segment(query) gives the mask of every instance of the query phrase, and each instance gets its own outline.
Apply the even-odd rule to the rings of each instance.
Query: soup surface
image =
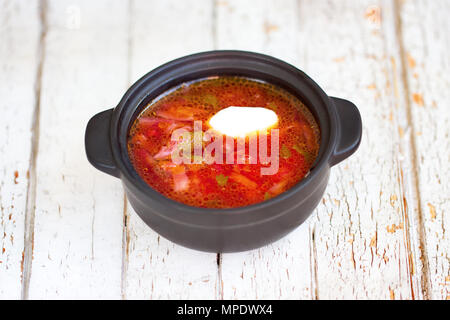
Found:
[[[128,153],[134,167],[141,178],[154,189],[171,199],[191,206],[213,208],[229,208],[245,206],[268,200],[291,188],[307,175],[318,153],[320,135],[318,126],[312,114],[300,100],[285,90],[268,83],[237,76],[221,76],[203,79],[183,84],[169,91],[152,101],[139,115],[130,129],[128,139]],[[245,137],[245,153],[237,152],[238,138],[228,137],[223,139],[224,154],[229,148],[234,149],[233,163],[210,163],[195,158],[193,145],[189,157],[193,163],[176,163],[172,156],[186,140],[173,140],[172,135],[175,130],[182,129],[190,134],[193,141],[199,137],[194,134],[194,121],[202,121],[201,129],[204,133],[210,128],[208,120],[219,111],[230,106],[263,107],[274,111],[278,117],[278,123],[270,129],[278,129],[278,169],[275,174],[265,175],[261,174],[261,169],[269,166],[266,161],[250,161],[250,137]],[[267,153],[270,155],[273,131],[267,129]],[[199,142],[203,151],[207,148],[208,142],[204,135]],[[237,156],[243,157],[245,161],[238,162]]]

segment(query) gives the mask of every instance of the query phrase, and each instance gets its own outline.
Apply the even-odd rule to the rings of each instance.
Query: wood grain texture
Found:
[[[400,6],[400,20],[405,76],[405,80],[411,125],[407,129],[412,139],[419,194],[418,199],[424,256],[424,268],[428,272],[429,284],[427,296],[432,299],[450,299],[450,236],[448,231],[450,227],[450,218],[448,214],[450,210],[450,110],[448,104],[450,100],[450,61],[449,57],[450,43],[450,23],[448,17],[450,13],[450,2],[443,0],[435,1],[401,1]]]
[[[27,298],[65,299],[70,298],[121,298],[123,194],[119,181],[96,170],[86,160],[84,148],[84,130],[88,120],[96,113],[115,106],[126,88],[127,70],[127,5],[122,1],[106,1],[49,1],[46,11],[47,15],[48,30],[45,40],[46,47],[42,77],[40,120],[39,151],[36,164],[37,177],[34,228],[34,247]]]
[[[306,221],[299,229],[273,244],[259,249],[242,253],[224,254],[222,258],[221,271],[223,298],[228,299],[310,299],[314,297],[314,283],[311,271],[311,260],[312,250],[309,239],[309,225]],[[259,1],[256,7],[254,1],[217,1],[216,41],[218,49],[234,49],[254,51],[269,54],[296,65],[301,64],[301,57],[297,52],[298,40],[298,5],[296,1]]]
[[[330,96],[338,96],[354,102],[361,112],[363,123],[363,134],[361,146],[353,156],[332,169],[330,181],[323,200],[312,223],[312,241],[316,259],[317,295],[319,299],[409,299],[413,297],[411,286],[409,256],[402,199],[403,195],[399,164],[399,139],[397,129],[394,125],[396,112],[395,107],[396,103],[392,79],[392,55],[396,45],[396,39],[392,37],[394,20],[389,14],[393,3],[385,1],[339,1],[302,1],[300,8],[300,23],[301,51],[306,62],[303,68]]]
[[[39,56],[38,52],[40,33],[39,10],[37,1],[22,2],[2,0],[0,4],[0,146],[0,299],[17,299],[21,297],[24,248],[25,218],[28,185],[29,181],[28,176],[31,154],[32,127],[33,117],[36,101],[35,87]]]
[[[126,215],[127,229],[125,233],[125,241],[123,293],[123,298],[134,299],[213,299],[220,297],[220,285],[218,278],[217,258],[216,254],[198,252],[177,245],[161,237],[142,222],[128,203]],[[132,1],[130,8],[130,77],[132,82],[159,65],[172,59],[188,54],[213,49],[212,21],[213,17],[212,2],[208,1],[182,2],[173,0],[161,2]]]

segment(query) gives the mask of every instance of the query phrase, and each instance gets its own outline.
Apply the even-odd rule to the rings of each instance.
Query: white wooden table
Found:
[[[0,0],[0,298],[25,299],[45,298],[242,299],[450,299],[450,104],[450,0],[372,0],[356,1],[234,0],[156,1]],[[115,106],[130,84],[158,65],[186,54],[213,49],[242,49],[266,53],[287,61],[308,73],[327,93],[354,101],[361,111],[364,129],[361,147],[354,156],[333,168],[330,182],[321,204],[307,222],[282,240],[261,249],[237,254],[210,254],[183,248],[160,237],[146,226],[127,203],[120,181],[97,171],[87,162],[84,151],[84,129],[89,118],[97,112]]]

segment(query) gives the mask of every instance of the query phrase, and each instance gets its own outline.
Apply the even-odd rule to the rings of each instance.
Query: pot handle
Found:
[[[334,97],[330,97],[336,106],[338,118],[338,125],[339,139],[331,159],[331,165],[334,166],[354,153],[360,145],[362,133],[362,125],[360,112],[354,104],[350,101]]]
[[[97,169],[113,176],[119,177],[119,171],[115,163],[111,149],[110,138],[110,125],[113,109],[107,110],[97,114],[90,119],[87,125],[85,133],[85,148],[88,161]]]

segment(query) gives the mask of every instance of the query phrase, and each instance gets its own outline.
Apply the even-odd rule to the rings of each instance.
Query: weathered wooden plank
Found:
[[[423,262],[425,271],[428,275],[426,291],[426,297],[433,299],[450,299],[450,236],[448,231],[450,227],[450,218],[447,214],[450,210],[450,168],[449,164],[450,156],[450,113],[448,103],[450,99],[449,87],[450,83],[450,61],[449,57],[450,43],[450,23],[448,17],[450,13],[450,5],[448,1],[442,0],[435,1],[403,1],[399,2],[400,14],[400,31],[406,82],[409,111],[408,115],[411,122],[409,127],[404,128],[404,134],[409,136],[412,141],[414,162],[419,193],[419,218],[421,242],[424,251]]]
[[[391,61],[390,68],[387,69],[388,87],[389,85],[393,107],[393,126],[398,129],[395,137],[399,143],[397,149],[398,155],[396,161],[401,185],[400,192],[402,209],[404,237],[407,253],[407,264],[410,276],[411,296],[412,299],[425,299],[424,290],[426,274],[422,264],[421,240],[418,221],[418,208],[417,203],[418,193],[413,172],[414,165],[410,140],[404,132],[410,123],[408,116],[408,106],[406,100],[406,87],[403,76],[402,56],[401,52],[402,48],[399,34],[398,11],[397,1],[383,0],[381,13],[384,21],[381,25],[383,29],[384,41],[386,43],[385,50]],[[367,14],[368,18],[371,16],[370,9]],[[391,298],[395,298],[394,294]]]
[[[47,11],[48,30],[45,40],[45,56],[42,78],[39,147],[36,170],[36,206],[34,224],[34,247],[27,298],[121,298],[121,287],[123,208],[123,192],[119,181],[96,170],[86,160],[84,148],[84,132],[87,121],[96,113],[115,106],[126,88],[127,82],[127,4],[122,1],[49,1]]]
[[[28,175],[31,153],[32,127],[33,117],[36,102],[35,83],[39,57],[39,49],[40,27],[38,1],[21,2],[2,0],[0,4],[0,111],[0,246],[0,299],[17,299],[21,297],[26,202],[27,198]]]
[[[127,209],[127,228],[125,237],[124,286],[123,294],[125,298],[168,299],[212,299],[220,297],[216,254],[204,253],[184,248],[173,243],[161,237],[146,226],[128,204]],[[131,1],[130,38],[131,81],[133,82],[141,76],[155,67],[174,58],[195,52],[213,49],[212,21],[213,17],[213,11],[212,2],[207,0],[186,2],[172,0],[170,1]]]
[[[355,102],[361,111],[363,122],[363,139],[359,150],[354,156],[333,168],[329,185],[322,204],[318,209],[313,228],[313,239],[317,260],[318,298],[409,299],[417,295],[411,283],[410,250],[408,244],[407,213],[403,204],[404,187],[401,180],[401,168],[399,151],[400,140],[396,123],[397,104],[393,79],[397,73],[393,65],[397,44],[394,34],[395,22],[391,12],[393,8],[391,1],[343,1],[338,3],[330,1],[303,1],[301,5],[300,14],[302,41],[302,48],[306,61],[305,70],[318,81],[328,94],[343,97]]]
[[[243,253],[229,254],[224,254],[222,258],[221,269],[223,288],[223,298],[228,299],[310,299],[315,297],[314,288],[315,284],[313,274],[311,257],[313,252],[310,246],[309,223],[305,222],[302,226],[283,239],[268,246]],[[302,56],[298,54],[298,1],[258,1],[257,5],[252,1],[239,1],[218,1],[216,10],[217,22],[216,28],[217,37],[216,41],[219,49],[236,49],[254,51],[272,55],[295,65],[300,65],[304,63]]]

